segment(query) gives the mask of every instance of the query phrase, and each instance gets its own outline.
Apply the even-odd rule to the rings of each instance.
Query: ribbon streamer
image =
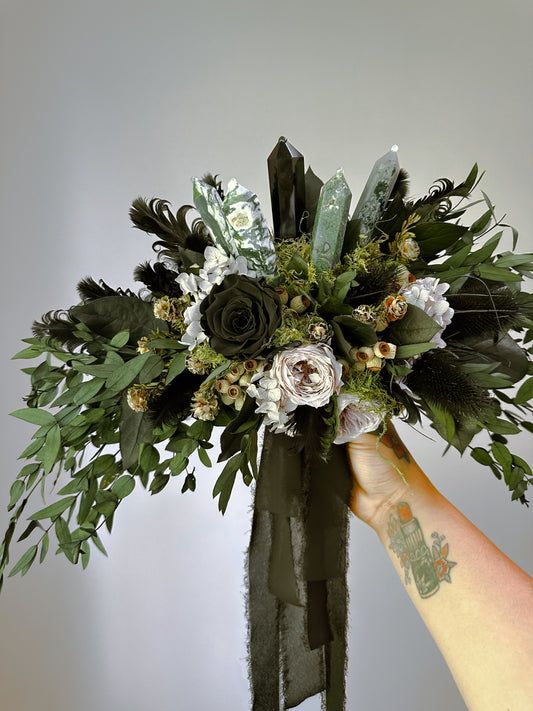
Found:
[[[347,612],[347,581],[348,507],[352,482],[344,447],[333,446],[328,462],[298,450],[296,440],[285,435],[266,432],[255,495],[252,529],[247,563],[250,678],[252,690],[252,711],[277,711],[294,708],[311,696],[321,693],[325,711],[345,711],[345,691]]]

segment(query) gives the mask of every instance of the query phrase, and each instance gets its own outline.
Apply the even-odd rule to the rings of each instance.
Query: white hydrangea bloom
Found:
[[[238,274],[256,278],[256,272],[248,267],[247,259],[241,256],[235,257],[227,254],[216,246],[207,246],[204,252],[205,262],[197,275],[184,272],[177,277],[177,281],[184,294],[189,294],[194,302],[184,311],[184,320],[187,327],[181,342],[188,346],[190,350],[203,341],[207,340],[207,336],[201,326],[200,304],[210,292],[214,285],[219,285],[227,274]]]
[[[401,292],[409,304],[416,306],[421,309],[442,327],[431,340],[437,347],[442,348],[446,347],[446,343],[441,337],[444,330],[451,322],[453,317],[454,311],[447,300],[444,295],[449,288],[449,284],[445,283],[439,283],[439,279],[434,277],[425,277],[415,281],[404,288]]]

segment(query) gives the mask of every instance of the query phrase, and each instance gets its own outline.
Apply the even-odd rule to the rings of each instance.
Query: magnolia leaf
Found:
[[[430,342],[431,338],[441,329],[441,326],[418,307],[413,305],[409,305],[403,318],[390,324],[385,333],[387,340],[398,345],[410,345]]]
[[[452,224],[444,222],[420,222],[411,229],[415,235],[421,250],[421,254],[424,259],[433,257],[438,253],[450,247],[463,237],[468,230],[467,226]]]
[[[483,337],[484,338],[474,337],[462,339],[461,344],[469,348],[469,352],[461,352],[461,360],[468,362],[488,363],[492,362],[497,364],[495,371],[509,377],[513,383],[520,381],[528,372],[528,358],[526,352],[508,335],[504,335],[495,342],[493,338]]]
[[[372,327],[346,315],[341,315],[334,318],[334,323],[339,324],[345,336],[353,346],[371,346],[377,342],[377,335]]]
[[[164,331],[168,330],[168,324],[153,315],[153,304],[133,296],[108,296],[71,308],[72,317],[84,323],[93,333],[111,339],[118,333],[127,330],[129,331],[129,343],[135,346],[140,338],[156,330]]]
[[[484,427],[474,419],[466,418],[458,422],[455,423],[455,434],[451,443],[453,447],[463,454],[475,435],[479,433]]]

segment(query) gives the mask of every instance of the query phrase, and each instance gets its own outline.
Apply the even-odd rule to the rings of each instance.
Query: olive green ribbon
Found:
[[[327,462],[297,449],[297,440],[285,435],[266,432],[256,486],[251,537],[247,560],[248,590],[249,659],[253,711],[278,711],[295,707],[309,697],[321,693],[326,711],[344,711],[347,652],[348,597],[346,575],[347,567],[348,519],[351,479],[346,453],[343,447],[333,445]]]

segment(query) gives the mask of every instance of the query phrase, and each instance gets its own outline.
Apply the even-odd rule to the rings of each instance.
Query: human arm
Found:
[[[386,549],[412,600],[442,653],[470,711],[527,711],[533,708],[533,580],[505,555],[434,487],[403,444],[390,424],[381,440],[374,434],[364,435],[347,445],[354,481],[351,507],[355,514],[375,530]]]

